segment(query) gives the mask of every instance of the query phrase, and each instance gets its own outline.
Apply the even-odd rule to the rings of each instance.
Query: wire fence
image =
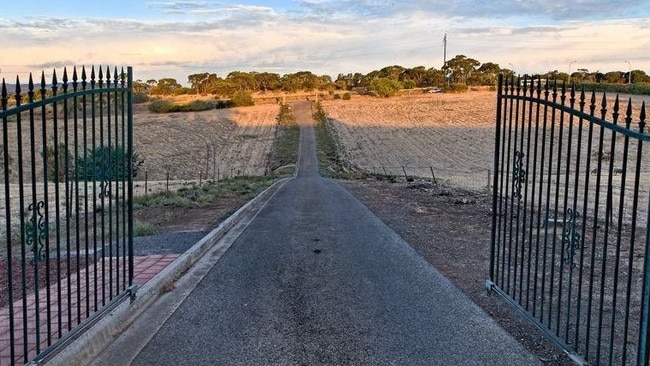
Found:
[[[430,180],[434,184],[443,184],[474,191],[489,192],[492,183],[491,170],[483,168],[473,168],[462,170],[442,168],[433,166],[407,166],[403,165],[397,166],[388,166],[381,165],[377,166],[360,166],[359,168],[363,171],[377,175],[383,175],[407,180],[420,179]]]
[[[146,171],[139,175],[140,180],[135,180],[133,186],[134,196],[144,196],[161,192],[173,192],[184,187],[199,184],[210,181],[217,182],[237,177],[254,176],[263,176],[269,174],[266,166],[246,166],[242,165],[227,167],[220,167],[216,165],[212,168],[206,171],[202,170],[198,170],[194,176],[181,175],[174,171],[168,170],[163,173],[160,172],[150,173]],[[178,177],[183,176],[183,178]]]

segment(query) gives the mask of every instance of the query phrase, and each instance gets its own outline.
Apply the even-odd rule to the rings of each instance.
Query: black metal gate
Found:
[[[10,86],[2,79],[0,119],[2,126],[0,173],[4,179],[0,215],[2,236],[0,264],[2,286],[0,296],[0,364],[20,364],[44,360],[58,347],[89,325],[102,313],[133,292],[132,205],[132,70],[105,69],[92,67],[88,76],[85,68],[74,68],[70,76],[65,68],[59,83],[55,69],[48,88],[44,72],[35,85],[31,74],[25,86],[16,77],[16,84]]]
[[[650,186],[650,156],[643,148],[650,137],[646,132],[645,102],[635,106],[631,98],[621,102],[618,95],[611,99],[604,94],[598,99],[595,93],[585,93],[555,82],[538,79],[501,79],[498,88],[493,200],[493,221],[490,274],[488,289],[501,295],[515,306],[579,363],[610,365],[648,364],[649,351],[650,275],[648,268],[648,190]]]

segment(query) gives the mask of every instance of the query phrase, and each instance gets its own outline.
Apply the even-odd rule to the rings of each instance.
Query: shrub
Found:
[[[387,78],[379,78],[372,80],[369,89],[373,92],[382,97],[389,97],[394,96],[402,89],[402,85],[399,81]]]
[[[195,111],[193,112],[201,111],[210,110],[215,108],[214,104],[208,101],[202,100],[195,100],[191,102],[180,106],[180,111],[183,112],[188,112]]]
[[[404,89],[412,89],[416,87],[417,85],[415,81],[411,80],[408,80],[404,81]]]
[[[339,94],[334,94],[333,97],[333,99],[338,100],[336,99],[341,99],[341,95]]]
[[[169,113],[176,112],[180,111],[180,106],[171,101],[167,100],[155,100],[150,103],[148,107],[151,112],[158,113]]]
[[[216,103],[215,108],[217,109],[230,108],[233,106],[231,101],[229,100],[217,100]]]
[[[445,92],[453,92],[451,93],[458,92],[465,92],[468,90],[468,86],[465,84],[455,83],[453,83],[451,84],[445,88]]]
[[[127,153],[125,148],[121,145],[115,146],[99,146],[89,150],[85,155],[82,154],[76,157],[75,166],[76,168],[77,180],[94,181],[98,181],[120,179],[126,179],[128,172]],[[131,176],[135,178],[144,162],[135,151],[131,157]]]
[[[149,101],[149,97],[146,93],[142,93],[134,92],[132,96],[132,102],[135,104],[140,104],[145,103]]]
[[[236,92],[231,99],[232,106],[237,107],[247,106],[251,106],[254,105],[254,101],[251,93],[246,91],[241,90],[237,92]]]
[[[344,93],[343,96],[343,100],[350,100],[351,98],[351,94],[349,93]]]

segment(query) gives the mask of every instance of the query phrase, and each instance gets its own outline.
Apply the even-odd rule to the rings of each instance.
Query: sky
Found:
[[[135,79],[146,80],[170,77],[187,86],[187,75],[208,72],[224,77],[231,71],[290,73],[306,71],[335,78],[340,73],[365,73],[392,65],[441,69],[444,62],[443,37],[447,34],[447,60],[463,54],[482,62],[493,62],[519,73],[542,73],[553,70],[568,72],[583,69],[602,72],[640,70],[650,74],[650,0],[635,1],[623,0],[308,0],[157,1],[137,0],[36,0],[4,1],[0,5],[0,77],[12,83],[17,75],[24,79],[29,72],[51,74],[51,69],[85,65],[133,66]]]

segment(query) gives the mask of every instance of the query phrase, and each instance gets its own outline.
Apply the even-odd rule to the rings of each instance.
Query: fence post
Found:
[[[145,198],[148,194],[148,171],[145,171]]]
[[[490,192],[491,186],[491,172],[488,168],[487,173],[487,191]]]
[[[169,182],[170,178],[169,171],[167,171],[166,174],[166,191],[169,192]]]
[[[404,166],[401,166],[406,180],[408,181],[408,177]]]
[[[213,144],[212,146],[213,150],[213,180],[215,179],[216,169],[216,148]],[[218,178],[217,179],[218,181]]]
[[[430,167],[431,172],[432,176],[432,183],[436,185],[437,185],[437,181],[435,177],[434,172],[432,167]]]
[[[384,175],[388,176],[385,166],[382,166],[383,172],[384,170]]]

